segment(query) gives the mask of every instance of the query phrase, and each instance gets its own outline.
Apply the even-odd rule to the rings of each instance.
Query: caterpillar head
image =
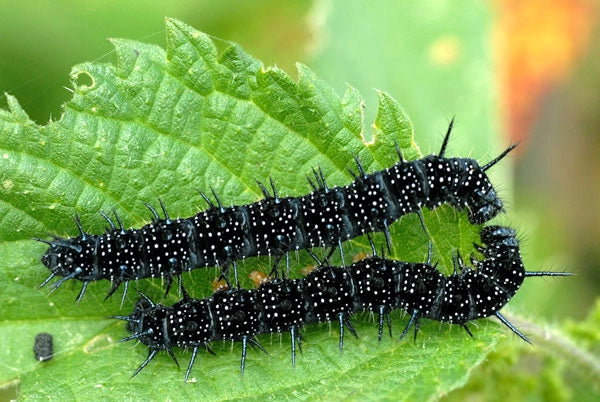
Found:
[[[161,327],[157,321],[157,317],[160,316],[159,312],[165,308],[163,306],[153,303],[147,296],[140,292],[141,297],[137,300],[133,310],[128,317],[127,330],[133,334],[137,334],[147,332],[150,328]],[[148,342],[144,342],[144,338],[139,340],[143,343],[148,344]]]
[[[503,211],[503,202],[499,199],[495,190],[488,181],[487,191],[484,192],[479,189],[475,189],[468,197],[467,203],[469,220],[473,224],[482,224],[490,220]],[[487,181],[487,176],[483,178]]]
[[[429,155],[421,160],[420,165],[426,170],[420,174],[426,176],[428,192],[423,194],[426,198],[418,200],[419,205],[424,205],[430,208],[435,208],[444,203],[448,203],[458,209],[467,208],[470,222],[474,224],[482,224],[493,218],[503,210],[503,205],[485,171],[485,167],[480,166],[476,160],[468,158],[441,158],[435,155]]]
[[[508,227],[498,226],[488,226],[481,229],[480,236],[483,243],[490,246],[497,245],[502,245],[506,247],[519,247],[519,243],[516,237],[516,233],[514,229]]]
[[[48,248],[41,259],[42,263],[51,271],[52,275],[41,286],[45,285],[50,278],[54,276],[61,276],[65,278],[86,281],[92,279],[94,268],[94,253],[93,253],[96,242],[96,236],[89,235],[84,237],[81,236],[69,239],[64,239],[56,237],[51,241],[35,239],[49,244]]]
[[[127,321],[127,330],[133,334],[129,336],[121,339],[118,342],[123,342],[131,340],[137,340],[149,347],[149,354],[146,360],[136,371],[132,377],[138,374],[154,357],[159,350],[167,350],[178,366],[177,361],[170,348],[169,337],[165,323],[170,309],[162,305],[153,303],[149,297],[140,292],[141,297],[137,301],[133,311],[129,316],[111,316],[111,318]]]
[[[482,243],[487,246],[480,249],[487,259],[492,259],[511,262],[515,263],[521,261],[521,258],[518,239],[515,231],[511,228],[499,226],[489,226],[482,229],[480,235]]]
[[[495,158],[481,167],[476,161],[473,165],[475,171],[470,174],[476,181],[476,187],[470,192],[469,199],[467,204],[470,208],[469,215],[470,222],[474,224],[482,224],[494,217],[499,213],[503,211],[502,203],[487,176],[485,172],[496,164],[517,147],[518,143],[511,145]]]

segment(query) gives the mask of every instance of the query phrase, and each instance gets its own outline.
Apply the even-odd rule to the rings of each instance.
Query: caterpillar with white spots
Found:
[[[133,375],[137,374],[161,351],[167,351],[177,364],[172,347],[192,348],[192,356],[185,375],[187,381],[200,348],[212,353],[209,343],[222,340],[242,342],[241,371],[244,372],[248,343],[264,350],[254,336],[261,334],[290,332],[291,336],[292,364],[295,364],[296,348],[301,346],[299,331],[305,325],[317,322],[338,322],[340,331],[340,352],[343,346],[345,328],[357,336],[349,318],[358,311],[370,311],[378,314],[378,334],[381,339],[386,318],[391,336],[390,311],[401,308],[411,315],[400,340],[414,324],[416,337],[421,317],[460,325],[473,337],[466,324],[470,321],[485,317],[496,316],[524,341],[531,342],[498,311],[513,297],[527,276],[568,276],[568,272],[531,272],[525,270],[514,230],[506,227],[490,226],[482,229],[480,234],[482,245],[477,247],[484,257],[481,261],[472,257],[473,269],[465,266],[459,255],[455,260],[455,273],[446,277],[429,263],[409,263],[372,256],[345,267],[322,266],[300,279],[275,279],[253,290],[239,289],[215,292],[210,298],[192,299],[185,293],[184,299],[169,307],[154,303],[143,294],[130,315],[112,317],[128,321],[127,328],[132,334],[120,341],[137,340],[149,347],[149,355]]]
[[[258,183],[266,198],[254,203],[225,208],[215,193],[216,206],[206,195],[202,194],[209,205],[208,209],[186,219],[171,219],[161,201],[164,218],[160,217],[154,208],[146,203],[154,218],[153,222],[138,229],[125,230],[122,222],[115,213],[117,225],[106,214],[101,213],[110,226],[106,233],[98,235],[85,232],[77,215],[75,220],[80,232],[79,236],[71,238],[36,239],[50,245],[41,260],[52,273],[39,287],[45,286],[55,276],[63,277],[53,284],[53,291],[71,278],[84,282],[76,301],[81,301],[89,282],[104,279],[111,281],[112,285],[107,298],[124,282],[123,301],[126,295],[129,281],[147,278],[162,278],[168,291],[174,278],[178,278],[181,290],[181,274],[196,268],[218,266],[226,268],[233,266],[237,284],[236,262],[252,256],[269,255],[275,257],[275,267],[283,256],[289,264],[289,252],[314,247],[331,247],[331,253],[339,246],[344,261],[342,242],[370,232],[384,232],[389,247],[391,240],[388,226],[404,215],[416,212],[421,218],[421,207],[435,208],[442,204],[449,204],[458,209],[467,208],[470,222],[479,224],[487,221],[503,210],[502,203],[485,172],[508,154],[517,144],[510,146],[496,158],[481,167],[476,160],[465,158],[448,158],[444,156],[452,126],[451,122],[438,155],[430,155],[418,160],[406,161],[397,147],[400,162],[387,169],[367,174],[356,157],[358,173],[353,173],[355,180],[347,186],[329,188],[321,171],[315,171],[315,181],[308,179],[314,191],[307,195],[298,197],[279,197],[271,179],[272,195],[262,184]]]

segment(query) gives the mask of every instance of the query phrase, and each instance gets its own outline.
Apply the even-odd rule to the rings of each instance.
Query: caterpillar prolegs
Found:
[[[106,233],[98,235],[85,232],[77,215],[75,221],[79,230],[79,236],[71,238],[36,239],[50,245],[41,260],[52,273],[40,286],[44,286],[55,276],[63,277],[52,285],[55,290],[70,278],[84,282],[76,301],[81,300],[89,282],[104,279],[110,280],[112,284],[107,299],[124,283],[123,301],[130,281],[146,278],[162,278],[166,283],[167,293],[174,278],[178,277],[181,288],[181,274],[194,268],[218,266],[236,268],[236,262],[252,256],[271,255],[278,261],[292,251],[317,247],[339,248],[343,258],[342,242],[370,232],[384,232],[389,247],[390,241],[389,225],[408,213],[420,213],[423,206],[432,209],[446,203],[458,209],[467,208],[471,223],[484,223],[502,211],[502,203],[485,172],[507,155],[516,145],[512,145],[491,161],[481,167],[476,160],[468,158],[446,158],[445,153],[452,127],[451,122],[439,153],[411,161],[405,161],[398,147],[399,162],[386,169],[367,174],[356,157],[357,173],[353,172],[355,180],[345,187],[328,187],[322,171],[315,171],[315,180],[308,178],[313,191],[307,195],[298,197],[280,197],[271,179],[271,192],[258,182],[265,198],[255,203],[237,206],[225,207],[215,193],[216,204],[202,193],[210,208],[189,218],[171,219],[162,201],[163,219],[152,206],[146,204],[153,216],[153,222],[138,229],[126,229],[115,212],[116,223],[102,212],[110,227]]]
[[[264,350],[255,337],[260,334],[289,332],[291,336],[292,364],[296,364],[296,347],[301,347],[299,331],[305,325],[317,322],[338,322],[340,331],[340,351],[343,347],[345,328],[357,336],[349,318],[358,311],[370,311],[378,314],[378,334],[380,341],[386,320],[391,334],[390,311],[401,309],[409,313],[410,318],[400,337],[404,337],[411,327],[415,327],[415,339],[421,318],[461,325],[472,336],[466,323],[481,318],[495,316],[526,342],[531,342],[500,313],[501,308],[513,297],[527,276],[568,276],[566,272],[526,271],[522,263],[518,242],[514,230],[506,227],[490,226],[482,229],[480,234],[482,246],[476,246],[483,255],[483,259],[472,258],[472,268],[465,265],[459,255],[455,259],[455,272],[447,277],[440,273],[430,261],[423,263],[411,263],[387,259],[374,255],[345,267],[322,265],[302,279],[277,279],[263,284],[257,289],[236,289],[216,292],[210,297],[203,299],[192,299],[185,293],[183,300],[169,307],[154,303],[143,294],[130,315],[113,317],[128,321],[127,329],[133,334],[120,341],[137,340],[149,347],[149,355],[133,375],[137,374],[163,349],[175,360],[172,347],[192,348],[192,356],[185,375],[187,381],[200,348],[212,352],[210,342],[224,340],[242,342],[241,370],[244,372],[248,343]]]

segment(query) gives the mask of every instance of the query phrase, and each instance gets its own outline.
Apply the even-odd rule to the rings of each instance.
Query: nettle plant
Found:
[[[41,127],[29,119],[14,97],[7,95],[8,111],[0,111],[3,155],[0,161],[3,177],[1,215],[2,307],[6,345],[0,370],[4,384],[17,384],[25,395],[64,398],[96,398],[116,395],[148,399],[168,394],[189,398],[325,395],[392,395],[396,398],[424,398],[450,391],[464,383],[469,371],[480,363],[506,333],[493,321],[478,321],[475,339],[449,325],[424,320],[416,341],[398,342],[397,337],[377,339],[382,323],[371,312],[355,315],[351,324],[359,339],[348,338],[342,355],[337,340],[344,325],[309,325],[291,337],[303,337],[303,353],[292,368],[289,357],[290,334],[260,335],[258,340],[270,354],[249,351],[246,359],[252,363],[241,378],[239,372],[239,343],[215,342],[210,346],[217,356],[206,354],[197,360],[186,386],[166,353],[157,355],[141,374],[130,380],[133,368],[146,358],[146,347],[116,342],[127,335],[126,325],[107,316],[129,317],[140,291],[168,306],[180,299],[183,288],[164,293],[176,276],[193,298],[209,297],[213,292],[211,282],[234,263],[242,288],[253,288],[247,273],[257,269],[269,273],[278,261],[280,274],[299,279],[307,266],[316,264],[304,247],[328,246],[312,250],[323,263],[352,265],[352,258],[364,252],[373,253],[369,239],[363,233],[376,232],[371,241],[388,258],[414,263],[431,262],[431,268],[450,275],[458,255],[481,258],[480,224],[499,213],[502,207],[484,172],[512,149],[480,167],[474,160],[445,157],[446,140],[435,160],[452,170],[460,160],[461,174],[419,170],[415,160],[426,161],[414,141],[412,123],[391,95],[381,91],[371,139],[366,141],[362,99],[358,91],[349,86],[342,98],[306,66],[299,64],[297,82],[277,67],[266,67],[234,43],[219,52],[211,37],[173,19],[166,19],[167,48],[114,38],[117,64],[85,63],[73,67],[73,98],[65,104],[61,118]],[[265,252],[233,254],[222,259],[199,253],[209,268],[196,270],[180,269],[142,276],[118,277],[130,267],[122,261],[119,249],[138,254],[141,270],[151,250],[134,246],[152,240],[157,249],[172,247],[182,233],[198,235],[197,227],[180,217],[196,216],[197,226],[210,226],[207,237],[228,226],[242,204],[274,215],[279,201],[288,200],[284,215],[303,209],[302,197],[310,192],[321,213],[333,198],[344,201],[343,193],[357,186],[364,199],[380,189],[376,184],[391,184],[385,172],[411,165],[424,178],[407,184],[438,185],[440,177],[452,179],[445,197],[410,197],[405,213],[390,214],[390,208],[402,209],[402,202],[385,204],[388,212],[367,214],[364,227],[357,227],[360,216],[352,209],[351,236],[332,236],[326,223],[309,242],[286,242],[275,235]],[[54,359],[45,363],[36,362],[30,350],[36,333],[49,332],[54,338]],[[83,292],[62,279],[82,279],[75,258],[90,261],[89,279],[110,279],[90,283],[85,278]],[[43,264],[56,269],[60,291],[52,292],[37,287],[49,275]],[[493,211],[478,219],[470,197],[477,192]],[[471,192],[454,199],[453,178],[468,179]],[[107,252],[114,267],[102,273],[94,270]],[[390,320],[406,325],[412,316],[393,311]],[[165,348],[173,358],[189,357],[189,350]],[[126,281],[130,292],[104,300]],[[169,251],[162,267],[181,262]],[[295,220],[296,229],[305,234],[310,226]],[[223,250],[239,236],[223,237]],[[269,191],[255,180],[277,183]],[[205,200],[217,217],[208,225],[209,216]],[[166,205],[159,213],[143,204],[156,205]],[[251,239],[248,231],[242,231],[241,239]],[[249,217],[247,206],[240,219]],[[359,160],[353,172],[346,169]]]

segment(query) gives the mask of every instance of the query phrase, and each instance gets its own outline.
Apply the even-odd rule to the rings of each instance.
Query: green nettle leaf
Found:
[[[101,233],[107,225],[97,212],[115,209],[127,226],[138,227],[151,221],[142,201],[157,205],[160,196],[172,216],[189,216],[206,207],[197,191],[213,188],[225,204],[246,204],[262,198],[256,181],[273,177],[281,195],[302,195],[310,191],[305,176],[320,165],[330,185],[347,185],[352,179],[346,168],[357,154],[369,172],[393,165],[397,159],[393,143],[398,143],[409,160],[421,155],[414,141],[411,122],[391,95],[380,91],[373,142],[365,143],[362,109],[361,95],[350,86],[341,98],[305,65],[299,65],[297,82],[275,67],[265,67],[235,44],[219,53],[210,37],[178,21],[166,19],[167,49],[128,40],[114,40],[117,64],[84,63],[73,68],[73,95],[59,120],[40,127],[30,120],[14,98],[8,95],[8,110],[0,111],[1,148],[0,167],[0,282],[2,287],[0,321],[0,385],[18,387],[23,396],[34,398],[80,399],[119,398],[168,399],[260,397],[285,398],[365,398],[422,399],[436,397],[464,384],[470,372],[506,333],[490,320],[478,323],[473,341],[460,328],[424,320],[417,341],[396,341],[408,318],[394,313],[395,339],[387,337],[378,345],[375,320],[367,313],[353,318],[360,338],[347,337],[343,355],[338,352],[336,325],[312,325],[304,329],[303,356],[299,356],[295,370],[290,364],[289,334],[259,337],[270,355],[250,350],[245,377],[239,374],[240,344],[218,343],[213,346],[217,357],[201,353],[192,372],[193,383],[183,385],[183,374],[164,353],[134,378],[129,377],[148,353],[142,344],[115,342],[127,334],[124,323],[105,316],[129,313],[137,295],[133,289],[121,310],[119,294],[103,302],[109,288],[107,281],[92,283],[80,305],[73,304],[81,283],[71,281],[52,294],[35,288],[50,274],[39,260],[46,247],[32,238],[77,235],[73,217],[77,211],[87,232]],[[432,239],[435,258],[449,272],[452,249],[470,255],[480,229],[469,224],[465,214],[443,207],[424,214]],[[388,257],[423,262],[427,252],[428,236],[424,233],[416,216],[411,215],[392,225],[394,248]],[[220,274],[218,269],[197,269],[183,279],[193,297],[207,297],[212,291],[211,281]],[[32,351],[34,335],[43,331],[54,335],[56,357],[46,363],[35,362]],[[249,259],[238,266],[245,286],[253,286],[246,278],[251,269],[269,272],[273,261],[266,257]],[[164,287],[160,280],[141,280],[135,286],[159,300]],[[344,244],[348,257],[369,250],[367,239],[359,238]],[[292,275],[300,276],[300,269],[313,263],[304,251],[292,258]],[[178,350],[175,355],[184,363],[190,356],[190,351]],[[174,291],[162,303],[169,304],[178,299]],[[377,245],[384,244],[383,236],[375,236]]]

